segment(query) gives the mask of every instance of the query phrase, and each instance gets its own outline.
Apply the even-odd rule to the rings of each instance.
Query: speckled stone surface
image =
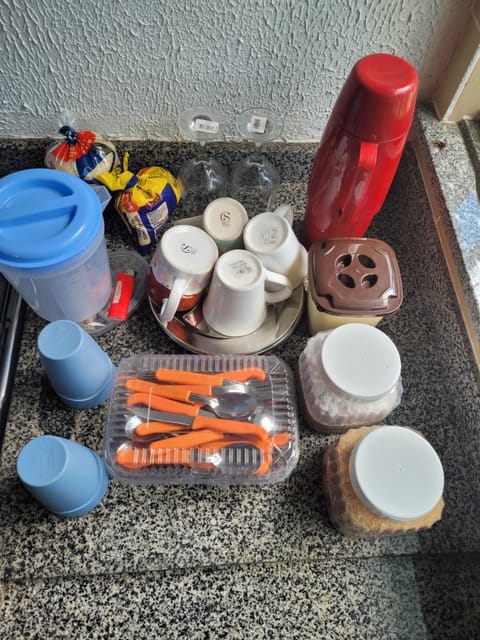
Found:
[[[259,640],[267,638],[382,638],[389,639],[426,637],[426,628],[417,592],[414,563],[408,558],[385,559],[352,559],[347,561],[314,563],[241,566],[235,565],[218,569],[194,569],[188,572],[115,576],[107,580],[103,577],[67,579],[9,584],[6,592],[3,631],[24,638],[57,637],[60,628],[65,638],[73,638],[79,629],[91,629],[95,637],[110,640],[129,638],[189,638],[193,639],[222,638],[245,640]],[[103,602],[92,617],[90,603],[94,598]]]
[[[446,507],[442,521],[429,532],[390,539],[356,540],[341,537],[329,522],[322,493],[321,456],[332,437],[309,431],[300,415],[300,461],[288,481],[267,487],[125,486],[112,479],[105,500],[88,515],[72,521],[58,519],[35,503],[18,483],[14,465],[21,447],[38,434],[49,433],[70,437],[101,453],[107,406],[77,412],[60,404],[43,373],[36,348],[36,338],[45,322],[28,312],[2,455],[0,494],[2,604],[6,638],[114,638],[118,637],[219,638],[474,638],[478,628],[478,587],[474,575],[480,550],[479,511],[480,406],[477,377],[413,149],[408,145],[389,195],[367,235],[379,237],[395,248],[406,294],[400,311],[379,325],[399,346],[405,391],[401,404],[384,422],[414,426],[427,436],[443,461],[446,478]],[[160,330],[145,301],[130,320],[97,340],[114,361],[139,352],[177,353],[182,351]],[[272,145],[268,152],[281,169],[284,184],[278,201],[290,202],[295,208],[295,230],[300,234],[306,184],[315,146],[284,147]],[[189,157],[183,146],[144,143],[130,150],[138,165],[158,163],[175,170],[181,157]],[[43,148],[39,141],[30,148],[9,142],[0,146],[2,164],[14,169],[42,164]],[[284,359],[293,371],[308,337],[304,317],[291,337],[270,352]],[[130,246],[128,234],[110,209],[105,214],[108,247]],[[240,150],[219,146],[214,151],[229,166]],[[185,203],[174,216],[193,215]]]
[[[480,178],[480,132],[478,123],[464,121],[458,124],[441,123],[435,115],[431,105],[422,105],[417,108],[416,115],[418,150],[424,160],[426,176],[436,211],[446,232],[465,299],[477,333],[480,338],[480,205],[477,185]]]

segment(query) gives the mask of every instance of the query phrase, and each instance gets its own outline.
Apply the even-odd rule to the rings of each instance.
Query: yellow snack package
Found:
[[[164,168],[156,166],[142,168],[136,175],[128,170],[128,152],[123,157],[123,166],[96,176],[97,180],[103,184],[111,191],[120,191],[115,198],[114,203],[116,209],[126,224],[135,241],[138,251],[143,255],[147,254],[154,246],[160,235],[161,230],[169,219],[169,215],[176,207],[182,197],[182,189],[180,181]]]

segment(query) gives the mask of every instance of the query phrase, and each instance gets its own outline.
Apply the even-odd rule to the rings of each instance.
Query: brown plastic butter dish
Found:
[[[312,335],[320,331],[332,329],[347,322],[361,322],[375,326],[385,316],[397,311],[403,300],[403,290],[399,267],[393,249],[383,241],[372,238],[331,238],[316,242],[310,247],[308,259],[308,310],[309,330]]]

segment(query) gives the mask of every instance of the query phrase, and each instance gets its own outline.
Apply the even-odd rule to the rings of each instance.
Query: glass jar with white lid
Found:
[[[319,332],[310,338],[299,358],[299,374],[304,417],[311,428],[326,433],[338,433],[353,427],[378,424],[399,405],[403,391],[401,376],[401,359],[397,348],[391,339],[379,329],[365,324],[349,323],[327,332]]]
[[[336,528],[343,534],[350,537],[384,537],[415,532],[428,528],[441,519],[444,506],[443,492],[444,488],[444,472],[439,456],[429,442],[415,428],[400,426],[372,426],[347,431],[328,447],[323,456],[323,482],[329,517]]]

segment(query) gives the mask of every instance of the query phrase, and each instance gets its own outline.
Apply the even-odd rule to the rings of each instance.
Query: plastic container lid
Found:
[[[352,396],[364,399],[372,399],[380,397],[390,391],[399,379],[401,371],[401,362],[399,352],[391,339],[379,329],[365,324],[349,323],[332,330],[323,342],[321,350],[321,361],[326,375],[335,386],[342,391]]]
[[[40,269],[57,266],[73,259],[87,249],[103,228],[103,221],[100,201],[93,189],[79,178],[53,169],[28,169],[10,174],[0,180],[0,264],[15,268]]]
[[[356,445],[351,456],[349,470],[351,482],[356,494],[365,506],[378,515],[394,520],[405,521],[417,519],[429,513],[441,498],[444,486],[444,475],[441,461],[432,446],[418,433],[408,428],[397,426],[384,426],[376,429],[368,434]]]
[[[403,301],[403,287],[398,263],[393,249],[383,241],[373,238],[332,238],[315,242],[309,249],[308,260],[308,287],[311,298],[318,310],[336,316],[385,316],[397,311]]]
[[[290,475],[297,463],[299,454],[298,422],[293,373],[285,362],[275,356],[244,355],[240,354],[224,355],[145,354],[127,357],[119,363],[113,392],[110,400],[104,440],[104,458],[110,475],[121,481],[137,484],[200,484],[257,485],[273,484],[284,480]],[[228,388],[230,376],[243,380],[249,379],[249,389],[254,391],[258,404],[251,422],[246,416],[237,421],[235,433],[230,433],[226,421],[218,419],[215,429],[199,426],[195,431],[180,425],[174,434],[166,432],[152,400],[149,395],[149,385],[171,379],[173,374],[185,383],[191,372],[205,379],[196,383]],[[166,398],[162,405],[163,410],[179,413],[178,402]],[[259,428],[267,431],[268,437],[264,440],[258,433]],[[187,413],[183,406],[180,413]]]
[[[335,105],[333,115],[349,133],[367,142],[378,143],[387,142],[406,134],[410,127],[413,116],[418,86],[418,75],[414,67],[404,59],[394,55],[382,53],[368,55],[359,60],[354,66],[343,87]]]

